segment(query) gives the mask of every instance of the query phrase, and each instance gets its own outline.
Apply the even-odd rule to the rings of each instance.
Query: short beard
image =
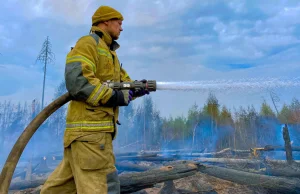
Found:
[[[119,38],[119,36],[111,36],[113,40],[118,40]]]

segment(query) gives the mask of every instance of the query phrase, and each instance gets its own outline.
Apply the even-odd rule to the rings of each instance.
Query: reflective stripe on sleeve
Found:
[[[104,85],[102,84],[98,84],[98,85],[94,90],[88,99],[87,102],[93,104],[95,106],[97,106],[99,101],[102,97],[104,94]]]

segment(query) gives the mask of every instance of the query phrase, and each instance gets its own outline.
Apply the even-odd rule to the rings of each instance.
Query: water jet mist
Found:
[[[300,78],[286,79],[271,78],[267,79],[263,78],[261,79],[251,79],[229,80],[220,80],[198,81],[193,81],[171,82],[157,82],[157,90],[173,90],[194,91],[218,91],[241,90],[261,90],[281,88],[300,87]]]

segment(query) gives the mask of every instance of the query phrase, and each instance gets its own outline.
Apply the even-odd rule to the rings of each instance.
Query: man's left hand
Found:
[[[133,91],[133,97],[139,97],[143,96],[147,94],[147,95],[150,94],[149,91],[142,88],[140,88]],[[144,79],[142,80],[139,81],[145,83],[148,81]]]

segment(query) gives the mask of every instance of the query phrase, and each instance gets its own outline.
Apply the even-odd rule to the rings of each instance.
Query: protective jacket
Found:
[[[112,40],[111,36],[94,25],[89,35],[81,37],[77,42],[75,46],[68,54],[66,60],[65,77],[67,90],[74,99],[69,103],[66,120],[66,129],[67,137],[65,134],[65,148],[75,139],[86,134],[86,132],[94,133],[95,132],[111,132],[116,134],[117,130],[116,121],[117,123],[119,112],[119,108],[107,107],[101,106],[108,101],[112,94],[112,89],[102,83],[109,81],[115,82],[126,81],[132,81],[127,73],[120,65],[116,52],[119,47],[118,43]]]

